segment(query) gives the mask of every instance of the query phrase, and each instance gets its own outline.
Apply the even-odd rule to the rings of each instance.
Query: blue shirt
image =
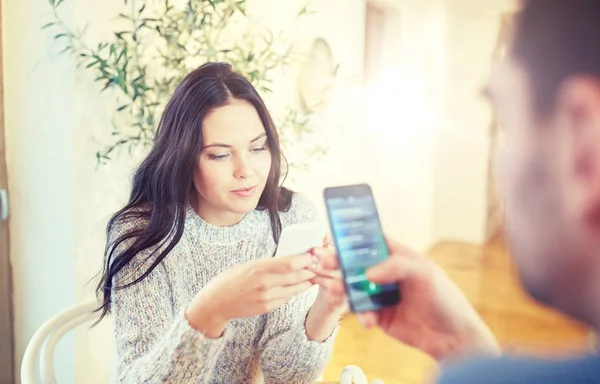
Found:
[[[444,369],[438,382],[440,384],[569,384],[600,383],[600,356],[593,355],[565,360],[548,360],[507,357],[492,359],[479,359]]]

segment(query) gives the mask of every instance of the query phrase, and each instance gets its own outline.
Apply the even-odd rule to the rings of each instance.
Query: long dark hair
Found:
[[[207,63],[187,75],[175,90],[162,115],[151,150],[134,175],[131,194],[128,204],[113,215],[107,226],[107,235],[109,239],[116,226],[133,221],[144,224],[134,226],[127,232],[107,243],[102,279],[97,287],[97,294],[102,303],[98,309],[101,313],[99,321],[110,311],[112,289],[123,289],[138,283],[148,276],[162,261],[181,239],[184,229],[186,205],[194,190],[193,173],[198,161],[202,147],[202,121],[211,110],[225,105],[234,99],[247,101],[255,107],[265,129],[272,162],[267,182],[256,209],[267,210],[270,218],[273,239],[277,244],[281,230],[279,212],[288,210],[291,203],[292,192],[280,186],[282,156],[277,132],[270,115],[257,91],[244,76],[233,71],[231,65],[224,63]],[[141,263],[150,265],[137,279],[121,286],[113,286],[115,277],[138,253],[150,249],[154,250]]]

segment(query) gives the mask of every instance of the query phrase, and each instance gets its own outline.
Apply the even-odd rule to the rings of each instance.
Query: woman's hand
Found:
[[[340,315],[347,311],[348,308],[344,285],[342,279],[342,272],[338,269],[325,269],[319,264],[308,268],[317,275],[311,281],[315,284],[319,285],[319,291],[315,303],[322,310],[329,313]],[[311,253],[316,256],[319,260],[337,260],[337,256],[335,250],[331,247],[319,247],[311,250]]]
[[[218,338],[223,332],[229,320],[235,318],[244,318],[267,313],[278,307],[290,298],[308,290],[313,284],[310,280],[315,277],[315,273],[306,268],[315,264],[315,256],[308,253],[283,258],[267,258],[255,260],[247,263],[235,266],[217,276],[197,294],[186,310],[186,316],[191,326],[210,338]]]
[[[388,244],[391,254],[389,259],[367,271],[367,278],[374,283],[381,284],[395,283],[399,285],[401,300],[398,305],[373,312],[362,313],[358,316],[365,327],[377,326],[393,338],[422,350],[440,360],[468,353],[481,352],[497,354],[499,349],[493,335],[462,292],[436,263],[388,239]],[[324,253],[320,264],[325,270],[336,271],[338,267],[337,258]],[[334,284],[344,287],[341,280]]]
[[[312,282],[319,285],[319,291],[316,299],[308,314],[305,326],[307,335],[310,340],[323,341],[330,336],[340,318],[347,310],[347,302],[344,287],[342,281],[342,274],[338,269],[328,270],[324,269],[318,264],[308,268],[318,276],[312,278]],[[326,238],[323,247],[318,247],[311,250],[311,253],[319,259],[336,259],[336,253],[333,247],[331,246],[328,238]]]

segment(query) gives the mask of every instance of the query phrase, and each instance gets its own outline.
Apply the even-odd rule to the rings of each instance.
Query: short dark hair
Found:
[[[600,78],[600,0],[523,0],[521,9],[514,19],[514,32],[511,52],[513,57],[525,67],[532,84],[535,112],[539,115],[548,115],[554,110],[557,94],[562,83],[568,78],[575,75],[588,75]]]

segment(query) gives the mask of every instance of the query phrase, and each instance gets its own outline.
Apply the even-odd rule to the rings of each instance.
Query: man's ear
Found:
[[[555,120],[557,132],[556,159],[559,165],[562,191],[565,195],[568,210],[567,214],[578,221],[584,221],[588,224],[593,224],[600,232],[600,79],[595,77],[578,76],[567,79],[561,86],[557,100]]]

